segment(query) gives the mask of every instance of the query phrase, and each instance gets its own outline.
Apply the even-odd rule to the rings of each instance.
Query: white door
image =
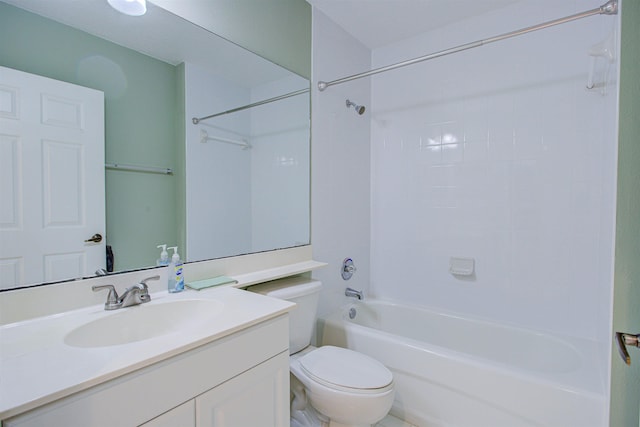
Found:
[[[0,289],[34,283],[54,281],[93,275],[96,269],[105,267],[104,122],[104,94],[99,91],[7,68],[0,66]],[[100,242],[84,242],[96,234],[103,236]]]

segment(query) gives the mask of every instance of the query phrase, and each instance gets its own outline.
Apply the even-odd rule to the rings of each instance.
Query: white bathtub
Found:
[[[321,344],[342,346],[370,355],[385,364],[393,373],[396,384],[396,399],[391,413],[420,427],[514,427],[521,426],[576,427],[605,426],[606,401],[594,344],[588,341],[556,337],[516,328],[377,300],[370,300],[353,304],[318,321],[318,339]],[[350,309],[355,309],[355,319],[348,318]]]

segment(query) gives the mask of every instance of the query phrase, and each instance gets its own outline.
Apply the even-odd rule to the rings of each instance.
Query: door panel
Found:
[[[0,66],[0,200],[7,201],[0,204],[0,288],[93,275],[96,269],[105,267],[105,242],[84,242],[96,233],[105,234],[104,183],[104,97],[102,92],[79,86],[7,68]]]
[[[196,426],[244,427],[253,426],[268,427],[284,427],[290,424],[288,394],[289,386],[289,357],[288,352],[284,352],[206,392],[196,398]]]

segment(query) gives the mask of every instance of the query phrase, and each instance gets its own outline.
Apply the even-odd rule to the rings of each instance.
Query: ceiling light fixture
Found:
[[[132,16],[140,16],[145,14],[147,9],[146,6],[146,0],[107,0],[110,6],[116,10],[124,14]]]

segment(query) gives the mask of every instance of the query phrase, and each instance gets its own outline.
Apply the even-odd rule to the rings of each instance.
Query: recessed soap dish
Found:
[[[454,257],[450,257],[449,264],[449,271],[452,275],[457,276],[470,276],[474,274],[475,266],[475,258]]]

